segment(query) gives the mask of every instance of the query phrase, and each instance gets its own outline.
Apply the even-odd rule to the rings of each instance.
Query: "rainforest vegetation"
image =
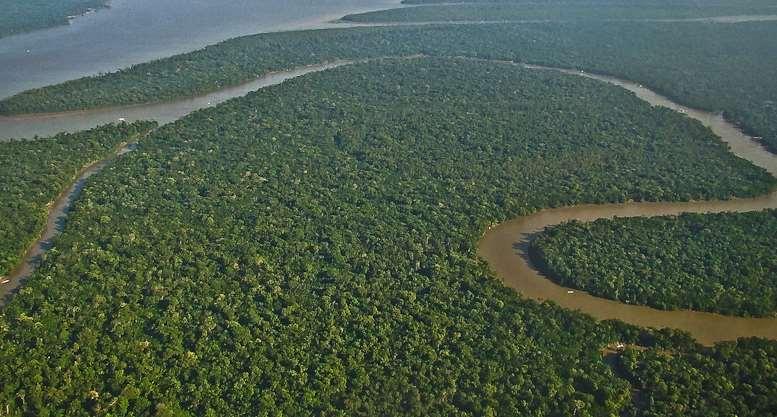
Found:
[[[68,24],[68,17],[82,14],[90,10],[105,7],[109,0],[59,0],[55,1],[47,0],[0,0],[0,37],[33,30],[59,25]]]
[[[342,20],[350,22],[372,23],[387,22],[422,22],[471,21],[475,22],[533,21],[620,20],[682,19],[695,19],[719,16],[754,15],[777,15],[777,7],[753,6],[736,4],[699,6],[686,4],[657,7],[646,7],[642,4],[606,5],[596,5],[573,3],[528,3],[499,3],[487,5],[481,4],[435,5],[399,8],[355,14],[344,16]]]
[[[687,214],[667,217],[602,219],[587,224],[575,221],[548,228],[532,240],[530,249],[533,260],[555,280],[563,285],[585,290],[595,295],[634,304],[641,304],[663,309],[690,309],[740,315],[769,315],[777,312],[777,209],[759,212],[710,214]]]
[[[0,102],[0,113],[17,113],[64,110],[165,100],[202,93],[256,78],[271,71],[332,60],[420,54],[443,56],[463,56],[511,60],[595,71],[638,81],[677,101],[694,107],[724,112],[726,117],[762,139],[777,152],[777,41],[777,25],[773,22],[755,22],[740,24],[615,22],[604,25],[595,22],[555,23],[548,24],[513,24],[445,25],[414,27],[362,28],[263,34],[234,39],[193,52],[135,66],[115,73],[72,81],[23,93]]]
[[[37,239],[46,221],[48,209],[47,205],[69,186],[83,167],[91,162],[105,158],[118,145],[149,131],[154,125],[148,122],[139,122],[131,124],[108,125],[74,134],[63,133],[51,138],[38,138],[31,140],[4,142],[0,143],[0,194],[3,198],[0,202],[0,276],[6,275],[19,261],[32,242]]]
[[[644,7],[674,7],[678,6],[703,8],[717,6],[730,6],[733,2],[726,0],[708,0],[704,2],[700,2],[697,0],[544,0],[540,2],[529,0],[402,0],[401,3],[411,5],[430,5],[456,3],[460,3],[461,5],[476,4],[482,7],[498,6],[502,4],[537,4],[578,6],[582,5],[591,6],[625,6],[638,5]],[[761,6],[774,6],[773,0],[738,0],[735,5],[748,7]]]
[[[777,356],[777,343],[756,339],[741,339],[736,342],[725,342],[710,348],[690,349],[681,352],[659,348],[645,350],[628,348],[617,359],[618,373],[632,382],[637,408],[645,410],[643,416],[678,416],[695,417],[726,416],[755,417],[776,415],[777,411],[777,368],[774,361]]]
[[[738,374],[709,373],[707,381],[721,385],[721,390],[697,389],[696,405],[728,398],[741,416],[774,416],[777,390],[764,370],[777,368],[774,342],[743,344],[731,356],[713,356],[682,333],[642,330],[617,322],[597,322],[582,314],[524,299],[498,282],[476,256],[475,244],[485,225],[544,207],[586,202],[720,198],[757,195],[774,186],[774,178],[731,153],[701,124],[664,108],[653,108],[624,90],[588,79],[472,60],[406,59],[358,64],[298,78],[194,114],[157,130],[134,151],[102,171],[83,192],[54,248],[21,292],[5,306],[0,317],[0,408],[15,416],[237,416],[241,415],[564,416],[660,415],[674,395],[650,377],[664,372],[674,388],[696,383],[697,370],[733,368]],[[617,341],[673,353],[677,363],[637,357],[629,375],[602,361],[602,348]],[[631,392],[638,383],[640,399],[651,395],[661,401],[643,403]],[[697,409],[699,414],[715,415],[716,408]]]

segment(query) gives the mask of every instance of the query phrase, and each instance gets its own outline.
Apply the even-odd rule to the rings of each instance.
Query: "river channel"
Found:
[[[331,27],[338,26],[329,22],[347,14],[400,7],[400,0],[125,0],[111,0],[108,8],[74,18],[66,25],[0,38],[0,99],[28,89],[36,88],[86,76],[115,71],[136,64],[195,50],[230,38],[257,33]]]
[[[684,310],[668,311],[626,304],[592,296],[582,291],[572,290],[558,285],[549,280],[532,265],[526,253],[528,238],[545,227],[570,220],[592,221],[601,218],[668,215],[691,212],[751,211],[777,207],[777,191],[762,197],[721,201],[676,202],[666,203],[658,202],[586,205],[543,210],[505,222],[487,230],[479,243],[478,253],[506,285],[528,298],[553,301],[563,307],[581,311],[599,319],[619,319],[632,324],[656,328],[669,327],[687,331],[703,344],[749,336],[777,339],[777,318],[747,318]],[[166,123],[177,119],[199,108],[207,107],[254,90],[279,83],[287,79],[348,64],[349,60],[299,68],[270,74],[252,82],[199,97],[173,102],[80,112],[0,118],[0,136],[29,137],[32,130],[41,135],[61,130],[75,130],[123,118],[130,120],[150,119]],[[537,71],[553,71],[590,78],[617,85],[630,91],[650,104],[664,106],[687,115],[707,126],[730,146],[730,151],[777,176],[777,156],[768,152],[752,138],[746,135],[719,115],[688,108],[673,102],[638,84],[620,79],[577,71],[522,64],[516,64]],[[103,167],[103,162],[91,166],[57,202],[51,211],[44,236],[29,253],[22,266],[10,276],[11,282],[0,290],[4,294],[19,286],[22,278],[32,271],[35,259],[46,249],[46,243],[56,234],[69,206],[87,177]]]
[[[93,162],[83,167],[78,174],[76,180],[49,205],[47,221],[42,234],[36,242],[26,251],[20,264],[6,276],[2,278],[6,283],[0,286],[0,306],[4,305],[8,298],[22,285],[24,280],[32,274],[44,254],[53,244],[52,240],[61,230],[66,220],[68,212],[86,184],[88,179],[100,171],[113,159],[132,151],[136,142],[131,142],[119,146],[114,153],[105,159]]]
[[[64,112],[58,113],[45,113],[14,116],[0,116],[0,142],[13,138],[32,138],[37,135],[43,137],[50,136],[60,132],[73,132],[92,128],[98,125],[121,121],[153,120],[165,124],[176,120],[196,110],[213,106],[232,98],[243,96],[250,92],[280,83],[288,79],[319,71],[335,68],[351,61],[338,61],[296,68],[289,70],[269,73],[252,81],[199,96],[158,103]]]
[[[640,326],[660,328],[669,327],[687,331],[700,342],[706,344],[749,336],[777,339],[777,318],[753,318],[726,316],[718,314],[685,310],[666,311],[643,306],[631,305],[590,295],[583,291],[573,290],[556,284],[535,268],[527,254],[528,241],[533,235],[546,227],[571,220],[592,221],[602,218],[669,215],[687,212],[702,213],[725,212],[745,212],[777,207],[777,190],[763,197],[719,201],[677,202],[650,202],[575,206],[543,210],[502,223],[487,230],[479,243],[478,252],[507,287],[514,289],[526,297],[538,300],[550,300],[565,308],[582,311],[598,319],[617,319]],[[728,144],[732,153],[751,162],[777,176],[777,156],[770,153],[752,138],[746,135],[719,115],[684,107],[638,84],[610,77],[569,70],[529,65],[523,67],[540,70],[555,71],[586,77],[614,84],[633,92],[640,98],[653,105],[671,108],[701,122]]]

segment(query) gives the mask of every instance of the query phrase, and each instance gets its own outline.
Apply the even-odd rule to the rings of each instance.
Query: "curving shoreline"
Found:
[[[722,201],[662,202],[638,202],[614,204],[591,204],[541,210],[531,215],[518,217],[488,229],[478,244],[478,255],[488,262],[493,271],[507,286],[532,299],[552,301],[563,307],[587,313],[597,319],[618,319],[635,325],[647,327],[669,327],[687,331],[701,343],[707,344],[749,336],[777,339],[777,318],[754,318],[727,316],[711,313],[686,310],[666,311],[643,306],[631,305],[590,295],[585,292],[560,286],[549,279],[533,265],[528,255],[528,241],[533,234],[549,226],[570,220],[591,221],[602,218],[645,216],[674,215],[686,212],[703,213],[730,211],[744,212],[777,207],[777,189],[764,196],[748,199],[735,199]],[[777,176],[777,155],[771,154],[757,142],[717,115],[681,106],[638,84],[620,79],[571,70],[530,65],[522,65],[531,69],[554,71],[590,78],[614,84],[633,92],[638,97],[653,105],[660,105],[685,114],[708,127],[729,145],[731,152]]]
[[[777,190],[765,196],[749,199],[664,203],[660,202],[584,205],[544,210],[506,222],[488,230],[478,244],[478,255],[489,262],[492,269],[505,284],[529,298],[554,301],[563,307],[582,311],[598,319],[618,319],[640,326],[678,328],[689,332],[699,341],[706,344],[748,336],[777,339],[777,318],[749,318],[722,316],[718,314],[690,311],[665,311],[598,298],[576,290],[572,293],[543,276],[531,263],[526,252],[527,238],[546,226],[573,219],[588,221],[616,216],[652,216],[696,212],[749,211],[777,207]],[[117,112],[127,112],[131,109],[158,121],[169,122],[200,108],[204,108],[267,86],[278,84],[290,78],[354,63],[359,61],[341,61],[272,73],[238,87],[227,88],[201,97],[167,103],[48,115],[20,116],[15,118],[31,125],[39,123],[41,118],[50,117],[65,123],[82,117],[90,123],[96,123],[96,116],[116,117]],[[688,115],[709,127],[729,145],[730,151],[777,176],[777,157],[718,115],[684,107],[635,83],[611,77],[564,69],[514,63],[528,69],[558,72],[590,78],[620,86],[635,93],[640,98],[654,105],[661,105]],[[58,233],[61,220],[89,177],[104,167],[110,159],[129,150],[126,146],[110,158],[97,162],[85,168],[74,184],[59,197],[50,212],[44,234],[26,254],[22,263],[6,278],[12,281],[0,288],[0,293],[5,296],[19,286],[34,269],[36,260],[47,250],[50,239]],[[153,113],[160,109],[169,109],[165,114]],[[199,107],[192,106],[190,102],[197,102]],[[0,133],[4,119],[0,118]]]
[[[99,108],[86,110],[51,113],[36,113],[8,116],[0,116],[0,142],[16,138],[31,138],[37,135],[43,137],[66,131],[71,132],[92,128],[100,124],[111,123],[121,119],[128,121],[151,120],[164,124],[177,120],[194,111],[216,105],[232,98],[239,97],[256,90],[281,83],[289,79],[320,71],[334,68],[351,63],[353,61],[333,61],[318,64],[298,67],[282,71],[270,72],[248,82],[192,97],[154,103]]]
[[[368,21],[348,20],[349,15],[331,22],[347,27],[370,27],[393,26],[414,26],[437,25],[477,25],[510,23],[519,24],[558,23],[569,23],[579,21],[574,19],[534,19],[512,20],[448,20],[400,21]],[[730,24],[753,22],[767,22],[777,20],[777,15],[771,14],[755,15],[727,15],[704,17],[672,18],[606,18],[594,20],[601,23],[618,22],[674,23],[693,22],[709,23]],[[419,7],[416,5],[408,7]]]
[[[77,17],[67,24],[0,38],[0,97],[8,97],[23,91],[117,70],[146,62],[192,51],[233,38],[261,33],[293,31],[334,27],[328,21],[349,14],[369,12],[403,7],[398,0],[334,0],[289,2],[276,0],[248,1],[215,0],[191,2],[184,0],[170,0],[162,2],[150,0],[110,0],[110,8]]]
[[[10,281],[0,286],[0,306],[4,305],[29,276],[35,271],[42,257],[53,245],[52,239],[62,231],[68,212],[80,194],[89,178],[99,172],[109,164],[112,160],[132,151],[140,139],[139,137],[128,142],[122,143],[113,150],[108,157],[87,164],[75,175],[75,180],[48,205],[46,224],[36,240],[26,250],[20,262],[3,280]]]

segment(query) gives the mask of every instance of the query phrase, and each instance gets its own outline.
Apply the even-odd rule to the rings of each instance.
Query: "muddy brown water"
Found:
[[[193,111],[214,106],[231,98],[240,97],[257,90],[280,83],[286,80],[311,73],[325,70],[351,63],[351,61],[334,61],[326,63],[299,67],[287,70],[268,73],[254,80],[235,86],[229,87],[195,97],[177,99],[172,101],[137,105],[109,107],[90,110],[32,114],[13,116],[0,116],[0,142],[16,138],[32,138],[36,135],[42,137],[50,136],[60,132],[72,132],[88,129],[103,124],[125,120],[129,122],[141,120],[153,120],[163,124],[177,120]]]
[[[15,137],[31,138],[35,135],[45,136],[64,131],[77,131],[120,120],[132,121],[141,120],[155,120],[162,124],[172,122],[196,110],[213,106],[232,98],[239,97],[256,90],[279,84],[292,78],[353,63],[353,61],[338,61],[295,68],[289,70],[269,73],[253,81],[200,96],[162,103],[47,114],[36,114],[6,117],[0,117],[0,142]],[[4,305],[34,271],[44,254],[52,245],[52,239],[61,232],[69,210],[90,177],[102,170],[110,161],[133,150],[136,142],[122,146],[107,158],[85,166],[80,172],[73,184],[58,196],[49,207],[47,223],[41,235],[25,253],[19,265],[6,276],[0,278],[0,282],[8,280],[0,285],[0,306]]]
[[[526,256],[527,238],[545,227],[570,220],[592,221],[601,218],[670,215],[689,212],[751,211],[777,207],[777,191],[759,198],[713,201],[662,203],[658,202],[591,205],[584,205],[544,210],[505,222],[487,230],[479,243],[478,252],[507,286],[529,298],[552,301],[563,307],[581,311],[599,319],[619,319],[632,324],[650,327],[670,327],[688,331],[699,341],[706,344],[748,336],[756,336],[777,339],[777,318],[747,318],[692,311],[664,311],[642,306],[630,305],[589,295],[582,291],[568,289],[552,282],[535,269]],[[42,135],[65,130],[77,130],[122,118],[129,120],[151,119],[166,123],[177,119],[199,108],[204,108],[264,87],[277,84],[287,79],[352,63],[343,61],[294,69],[271,74],[237,87],[232,87],[200,97],[165,103],[44,115],[36,115],[0,118],[0,137],[30,137],[30,133]],[[727,143],[734,154],[764,168],[773,175],[777,175],[777,157],[718,115],[681,106],[638,84],[615,78],[571,70],[519,64],[528,69],[554,71],[591,78],[623,87],[653,105],[661,105],[685,114],[707,126]],[[51,209],[44,235],[29,251],[20,266],[8,278],[12,281],[0,287],[2,298],[20,286],[23,280],[33,271],[37,261],[50,245],[50,241],[59,231],[69,208],[88,178],[104,167],[108,159],[87,167],[73,185],[59,197]],[[124,147],[120,154],[130,149]]]
[[[25,253],[19,265],[6,276],[1,281],[9,280],[4,284],[0,285],[0,306],[4,305],[12,295],[34,271],[44,254],[53,244],[52,239],[61,231],[67,216],[68,212],[86,184],[88,179],[103,169],[112,159],[122,156],[133,149],[136,142],[120,145],[108,158],[91,163],[82,168],[75,180],[66,190],[61,193],[49,207],[47,221],[42,234]]]
[[[592,205],[583,205],[542,210],[531,215],[519,217],[488,229],[479,243],[478,252],[504,284],[526,297],[538,300],[550,300],[565,308],[581,311],[598,319],[617,319],[639,326],[662,328],[668,327],[687,331],[700,342],[706,344],[749,336],[777,339],[777,318],[753,318],[726,316],[718,314],[685,310],[666,311],[643,306],[632,305],[593,296],[584,292],[557,285],[536,269],[529,259],[527,253],[528,238],[547,227],[571,220],[592,221],[602,218],[669,215],[684,213],[743,212],[777,207],[777,191],[761,197],[720,201],[676,202],[671,203],[653,202]],[[766,150],[752,138],[746,135],[718,115],[681,106],[638,84],[614,78],[575,71],[528,65],[523,66],[527,68],[560,72],[582,76],[621,86],[654,106],[664,106],[683,113],[707,126],[730,146],[731,152],[765,169],[773,175],[777,175],[777,157]]]

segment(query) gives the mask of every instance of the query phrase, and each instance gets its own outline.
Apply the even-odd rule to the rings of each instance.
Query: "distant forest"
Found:
[[[755,22],[737,24],[630,22],[608,22],[583,21],[566,23],[449,25],[345,29],[264,34],[233,39],[194,52],[134,66],[116,73],[81,79],[25,92],[0,102],[0,114],[71,110],[109,105],[123,105],[174,99],[206,92],[254,79],[268,72],[339,59],[355,59],[422,54],[437,56],[462,56],[508,60],[579,69],[613,75],[640,82],[677,101],[693,107],[723,112],[726,117],[763,141],[772,151],[777,151],[777,41],[777,25],[773,22]]]
[[[83,14],[89,10],[105,7],[109,0],[0,0],[0,37],[8,36],[19,33],[68,23],[68,17]]]
[[[730,6],[733,2],[726,0],[709,0],[702,2],[695,0],[544,0],[540,1],[530,0],[401,0],[402,4],[414,5],[435,4],[458,3],[463,5],[470,4],[476,4],[482,7],[486,7],[497,6],[501,4],[536,4],[559,5],[612,6],[628,6],[635,5],[645,7],[696,7],[700,9],[717,6]],[[738,0],[735,4],[742,7],[767,6],[774,6],[773,0]]]
[[[634,2],[611,5],[595,3],[590,5],[585,2],[549,2],[545,3],[529,2],[509,2],[484,5],[483,3],[464,4],[427,5],[399,8],[348,15],[343,17],[342,21],[368,23],[393,22],[441,22],[454,21],[491,22],[574,21],[640,20],[663,19],[696,19],[719,16],[764,15],[777,15],[777,7],[771,6],[743,3],[706,4],[702,6],[679,2],[647,7],[641,2]]]

